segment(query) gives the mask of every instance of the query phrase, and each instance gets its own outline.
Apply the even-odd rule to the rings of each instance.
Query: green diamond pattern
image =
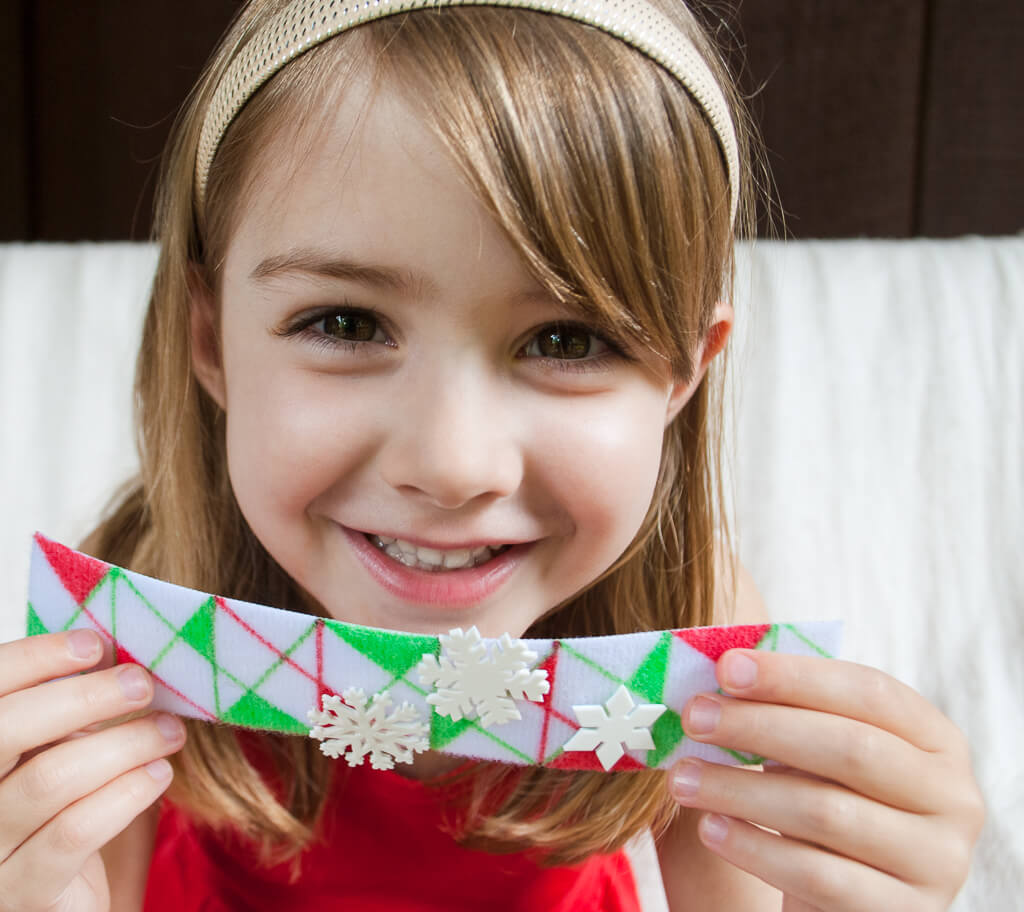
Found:
[[[414,670],[425,654],[440,654],[439,638],[374,629],[245,604],[188,590],[109,566],[37,536],[33,556],[32,598],[27,609],[26,630],[31,635],[89,625],[117,641],[120,660],[144,663],[158,679],[161,709],[253,728],[299,734],[309,732],[304,713],[318,702],[320,692],[341,691],[366,679],[346,679],[357,665],[364,672],[379,671],[369,692],[392,690],[396,703],[408,698],[423,705],[427,694]],[[530,641],[548,667],[551,690],[542,704],[524,703],[521,721],[487,730],[474,718],[456,722],[430,709],[430,745],[436,749],[516,763],[548,763],[574,757],[558,747],[577,726],[571,707],[572,697],[624,685],[644,703],[675,702],[675,663],[688,660],[699,672],[713,666],[708,658],[683,646],[671,632],[634,635],[625,649],[606,638]],[[651,727],[655,747],[643,758],[649,767],[673,759],[684,747],[679,714],[670,708]],[[789,624],[771,626],[756,648],[828,655],[802,630]],[[732,754],[740,762],[757,762],[760,758]],[[325,676],[325,651],[334,658]],[[560,732],[549,744],[548,729]]]

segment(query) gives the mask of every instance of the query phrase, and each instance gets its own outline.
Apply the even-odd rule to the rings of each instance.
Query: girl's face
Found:
[[[224,263],[220,302],[220,349],[208,342],[209,301],[197,297],[193,311],[196,375],[226,411],[228,468],[239,506],[255,534],[280,565],[335,618],[373,626],[432,633],[475,624],[486,636],[521,635],[532,622],[597,578],[628,547],[648,510],[658,472],[663,430],[697,385],[674,384],[666,366],[648,352],[618,352],[540,287],[498,225],[469,190],[442,146],[399,95],[383,86],[368,105],[365,91],[349,90],[332,123],[310,146],[284,135],[266,151],[255,188],[245,200]]]

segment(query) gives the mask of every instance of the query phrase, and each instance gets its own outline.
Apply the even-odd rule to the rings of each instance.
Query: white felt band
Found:
[[[29,634],[90,627],[114,644],[118,660],[146,666],[157,684],[153,707],[208,721],[318,737],[325,754],[386,769],[426,749],[486,760],[569,769],[632,770],[667,767],[688,754],[724,763],[758,763],[762,759],[685,739],[678,714],[693,695],[716,690],[715,661],[727,648],[744,647],[796,654],[833,656],[842,630],[838,622],[696,628],[588,638],[484,640],[472,629],[438,637],[369,628],[210,595],[120,569],[36,535],[32,550],[28,621]]]

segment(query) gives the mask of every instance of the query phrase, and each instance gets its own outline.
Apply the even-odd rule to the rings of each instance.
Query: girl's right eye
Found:
[[[394,344],[382,327],[381,322],[373,312],[354,308],[325,308],[302,315],[278,332],[281,336],[305,338],[317,347],[327,349],[341,347],[354,349],[365,343]]]

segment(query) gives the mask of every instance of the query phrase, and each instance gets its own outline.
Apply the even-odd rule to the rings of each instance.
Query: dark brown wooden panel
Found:
[[[31,236],[32,228],[30,218],[31,157],[30,139],[28,131],[29,115],[25,82],[27,65],[24,37],[27,29],[27,18],[30,13],[29,0],[10,0],[0,6],[0,116],[2,120],[4,137],[0,144],[0,199],[4,200],[0,208],[0,238],[23,238]]]
[[[818,237],[1015,232],[1021,228],[1024,75],[1019,48],[1024,40],[1024,4],[1016,0],[873,0],[740,0],[736,17],[747,47],[742,81],[748,92],[760,87],[751,104],[763,130],[790,237]],[[4,68],[2,95],[9,135],[0,153],[5,205],[0,211],[0,239],[51,240],[144,238],[150,229],[152,180],[171,120],[240,0],[12,0],[0,6],[0,55]],[[733,0],[710,0],[712,8],[730,6]]]
[[[34,92],[36,175],[41,190],[35,215],[37,237],[53,240],[143,238],[148,235],[151,217],[151,193],[156,164],[173,115],[196,78],[212,46],[239,4],[229,0],[115,0],[69,3],[64,0],[42,0],[35,5],[35,83]]]
[[[925,0],[875,0],[867,5],[861,0],[749,0],[739,8],[740,22],[747,44],[747,64],[741,81],[748,92],[764,86],[750,103],[761,124],[789,234],[800,238],[868,235],[907,236],[913,231],[925,6]]]
[[[932,236],[953,236],[968,233],[1015,233],[1024,228],[1024,10],[1024,3],[999,0],[933,0],[933,21],[921,180],[919,233]]]

